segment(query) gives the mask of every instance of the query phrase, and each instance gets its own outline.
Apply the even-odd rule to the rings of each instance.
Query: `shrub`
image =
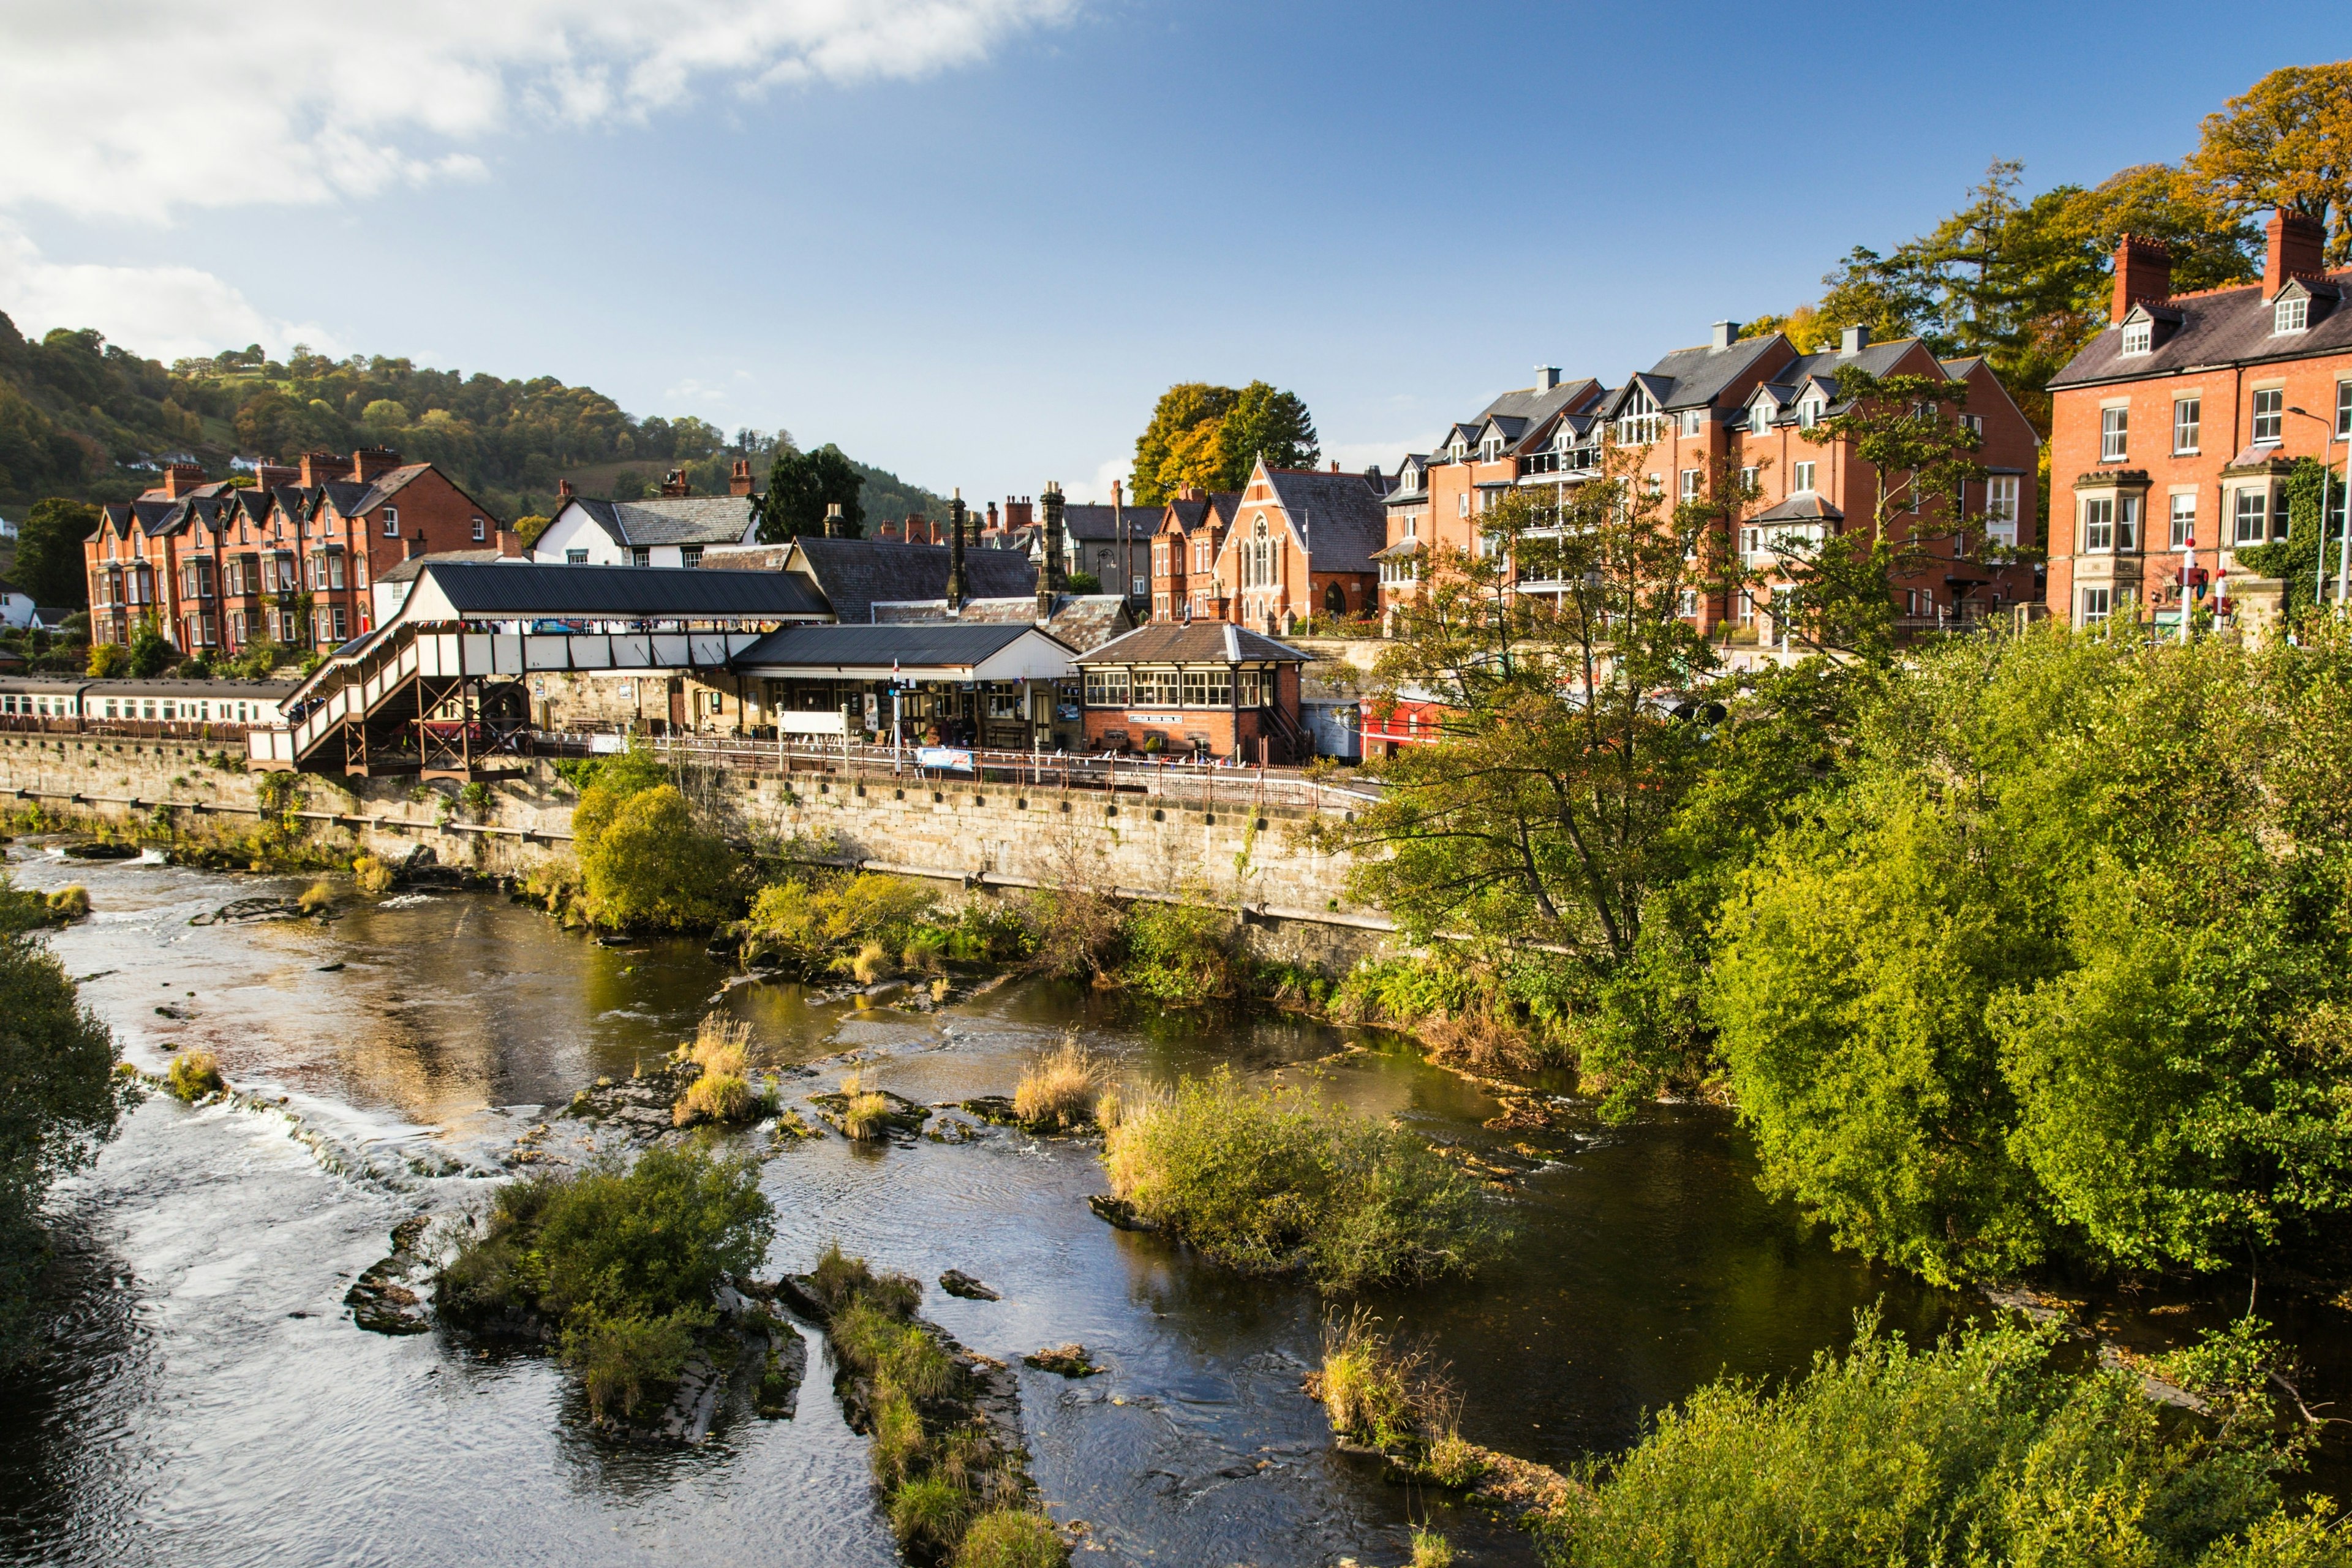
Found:
[[[1229,948],[1233,918],[1224,910],[1190,901],[1169,904],[1139,901],[1129,909],[1120,926],[1125,953],[1116,975],[1120,984],[1150,999],[1175,1005],[1190,1005],[1233,997],[1240,990],[1238,972]]]
[[[861,1142],[876,1140],[885,1136],[889,1126],[890,1106],[887,1098],[877,1092],[851,1093],[843,1109],[843,1127],[847,1137]]]
[[[92,679],[108,679],[120,678],[127,673],[130,662],[129,649],[123,645],[117,643],[94,643],[89,647],[86,674]]]
[[[698,1150],[649,1148],[626,1171],[612,1165],[515,1182],[499,1192],[486,1227],[441,1270],[438,1298],[442,1312],[457,1321],[486,1319],[510,1309],[539,1312],[567,1330],[586,1318],[656,1320],[705,1307],[722,1275],[747,1275],[759,1266],[773,1231],[772,1211],[758,1186],[758,1167],[752,1162],[718,1159]]]
[[[878,941],[869,941],[863,945],[848,965],[855,979],[861,984],[870,984],[892,973],[892,966],[887,951]]]
[[[90,912],[92,906],[87,889],[76,883],[52,892],[46,899],[46,910],[49,918],[60,923],[68,923],[86,918]]]
[[[733,906],[735,858],[722,840],[698,825],[682,793],[667,783],[622,795],[624,780],[601,778],[585,789],[574,814],[574,831],[585,911],[594,922],[614,929],[707,929],[725,920]]]
[[[394,885],[396,874],[394,866],[372,855],[362,855],[354,859],[352,869],[358,890],[367,897],[381,897],[390,891]]]
[[[952,1560],[953,1568],[1062,1568],[1069,1560],[1066,1547],[1044,1514],[1023,1510],[1005,1509],[989,1512],[971,1521]]]
[[[1303,1266],[1326,1289],[1414,1281],[1474,1270],[1507,1237],[1475,1183],[1400,1128],[1350,1112],[1291,1087],[1246,1092],[1225,1066],[1205,1078],[1182,1079],[1171,1098],[1125,1110],[1123,1123],[1108,1138],[1103,1159],[1114,1193],[1223,1263],[1247,1272],[1273,1272]]]
[[[1032,1064],[1020,1079],[1013,1098],[1014,1114],[1025,1127],[1066,1131],[1086,1123],[1100,1089],[1101,1070],[1087,1049],[1073,1037],[1066,1039],[1058,1049]]]
[[[1342,1321],[1327,1323],[1318,1391],[1334,1431],[1382,1449],[1398,1449],[1431,1441],[1442,1431],[1455,1402],[1453,1388],[1423,1348],[1400,1349],[1391,1336],[1375,1331],[1370,1319],[1359,1310]]]
[[[859,1298],[887,1316],[900,1319],[910,1316],[921,1300],[922,1284],[910,1277],[893,1273],[875,1273],[865,1259],[845,1256],[836,1241],[829,1243],[808,1278],[808,1288],[829,1312],[837,1312]]]
[[[1916,1352],[1865,1316],[1846,1354],[1821,1353],[1808,1374],[1776,1391],[1736,1379],[1710,1384],[1663,1415],[1639,1446],[1569,1493],[1545,1529],[1545,1558],[1560,1568],[1628,1568],[1662,1563],[1795,1564],[1819,1562],[2158,1564],[2342,1564],[2352,1552],[2352,1537],[2326,1506],[2287,1505],[2275,1473],[2294,1462],[2305,1438],[2275,1439],[2267,1425],[2217,1436],[2171,1428],[2129,1372],[2078,1366],[2062,1353],[2056,1328],[1980,1328]]]
[[[1428,1448],[1423,1464],[1426,1472],[1441,1485],[1458,1489],[1467,1489],[1475,1486],[1486,1474],[1488,1465],[1483,1450],[1461,1437],[1457,1430],[1448,1429],[1439,1435]]]
[[[934,926],[924,926],[913,931],[900,953],[900,963],[907,970],[934,973],[940,968],[950,940],[950,932]]]
[[[227,1087],[219,1070],[217,1059],[214,1053],[199,1048],[190,1048],[174,1057],[168,1067],[166,1078],[170,1092],[184,1102],[193,1103],[208,1096],[225,1092]]]
[[[751,1094],[745,1079],[733,1073],[706,1071],[690,1084],[673,1110],[673,1125],[684,1127],[704,1120],[730,1124],[752,1119],[761,1104]]]
[[[1454,1552],[1447,1537],[1441,1533],[1420,1526],[1411,1528],[1412,1553],[1409,1568],[1453,1568],[1455,1559]]]
[[[1118,953],[1123,919],[1118,906],[1108,896],[1075,885],[1037,892],[1027,902],[1028,925],[1034,933],[1028,965],[1033,972],[1061,981],[1088,980],[1103,975]]]
[[[804,973],[821,973],[845,955],[877,946],[885,963],[888,953],[904,950],[916,933],[917,925],[936,903],[937,894],[911,879],[876,873],[859,873],[848,878],[814,882],[796,879],[761,888],[740,927],[746,952],[772,954]],[[864,984],[880,976],[878,973],[860,976]]]
[[[683,1308],[658,1318],[625,1315],[609,1317],[592,1310],[584,1311],[563,1331],[562,1359],[580,1371],[591,1408],[601,1417],[617,1405],[623,1415],[634,1415],[648,1390],[674,1384],[693,1344],[695,1332],[710,1321],[708,1309]]]
[[[331,907],[332,900],[332,889],[322,879],[310,887],[297,899],[297,907],[306,914],[316,914]]]

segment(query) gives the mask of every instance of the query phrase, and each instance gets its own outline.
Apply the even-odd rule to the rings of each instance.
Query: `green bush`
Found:
[[[874,1272],[865,1258],[845,1257],[836,1241],[829,1243],[808,1278],[809,1289],[829,1311],[838,1311],[860,1299],[894,1319],[909,1317],[920,1302],[923,1289],[919,1281],[906,1275]]]
[[[1046,1517],[1034,1511],[1008,1509],[983,1514],[970,1524],[952,1560],[953,1568],[1062,1568],[1069,1560],[1068,1551]]]
[[[850,968],[855,955],[870,947],[883,956],[906,950],[937,901],[937,894],[913,879],[871,872],[839,879],[792,879],[761,888],[739,928],[747,955],[777,958],[805,974],[814,975],[834,968]]]
[[[1700,1568],[1807,1568],[1821,1563],[2116,1565],[2177,1568],[2352,1563],[2352,1541],[2324,1502],[2290,1508],[2276,1476],[2294,1462],[2301,1441],[2275,1442],[2265,1426],[2219,1436],[2172,1431],[2128,1372],[2070,1369],[2055,1330],[1981,1329],[1918,1352],[1866,1320],[1845,1355],[1821,1354],[1808,1375],[1777,1391],[1736,1379],[1710,1385],[1660,1417],[1643,1442],[1606,1468],[1592,1468],[1543,1529],[1544,1556],[1556,1568],[1646,1568],[1665,1563]]]
[[[694,1344],[696,1333],[712,1321],[708,1309],[682,1308],[656,1319],[633,1315],[607,1316],[592,1309],[580,1312],[562,1333],[562,1359],[581,1373],[585,1394],[593,1411],[603,1416],[616,1405],[623,1415],[633,1415],[650,1391],[674,1384]]]
[[[699,826],[681,792],[666,783],[622,797],[602,779],[586,789],[574,814],[575,847],[582,876],[583,909],[593,921],[611,929],[707,929],[723,922],[733,910],[737,862],[723,841]]]
[[[1117,1194],[1226,1265],[1249,1272],[1275,1272],[1302,1266],[1325,1289],[1341,1289],[1471,1273],[1500,1247],[1507,1234],[1478,1184],[1404,1131],[1290,1088],[1245,1091],[1227,1067],[1203,1079],[1183,1079],[1171,1098],[1123,1110],[1121,1123],[1108,1138],[1103,1160]]]
[[[89,650],[86,672],[90,679],[110,679],[121,677],[128,673],[130,659],[129,650],[124,645],[116,643],[93,643]]]
[[[929,1475],[906,1480],[889,1500],[888,1519],[902,1549],[940,1554],[956,1542],[965,1525],[970,1501],[965,1490],[942,1475]]]
[[[192,1103],[214,1094],[225,1092],[226,1085],[219,1070],[217,1058],[211,1051],[192,1047],[176,1055],[167,1067],[166,1080],[170,1092],[184,1102]]]
[[[1192,902],[1164,903],[1139,901],[1129,908],[1121,923],[1124,957],[1116,973],[1120,985],[1151,1000],[1173,1005],[1191,1005],[1234,997],[1240,989],[1238,971],[1231,951],[1233,920],[1229,911]]]

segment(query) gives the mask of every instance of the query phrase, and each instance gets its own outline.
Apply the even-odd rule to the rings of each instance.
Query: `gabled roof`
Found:
[[[1065,535],[1073,540],[1116,542],[1118,537],[1118,516],[1123,514],[1129,540],[1146,538],[1158,525],[1151,507],[1123,506],[1116,510],[1109,505],[1071,503],[1064,507]]]
[[[1601,394],[1602,389],[1593,377],[1567,378],[1552,388],[1534,387],[1507,391],[1495,397],[1472,424],[1454,426],[1437,444],[1442,449],[1455,433],[1462,434],[1466,443],[1475,447],[1486,424],[1497,416],[1514,417],[1533,425],[1563,410],[1581,407]]]
[[[1028,639],[1032,653],[1066,670],[1073,651],[1043,629],[1029,624],[937,623],[872,625],[797,625],[776,629],[730,660],[734,668],[822,669],[827,671],[944,668],[961,672],[977,668]]]
[[[1204,620],[1192,623],[1158,623],[1147,625],[1081,656],[1076,662],[1088,665],[1202,664],[1274,661],[1312,663],[1314,656],[1227,622]]]
[[[1801,492],[1756,515],[1750,521],[1759,523],[1791,521],[1842,521],[1844,513],[1814,492]]]
[[[803,578],[789,573],[707,572],[662,568],[493,563],[450,563],[427,557],[403,613],[409,619],[437,618],[442,611],[461,618],[572,618],[603,620],[759,619],[824,615],[824,605]]]
[[[739,544],[753,526],[755,501],[749,496],[658,498],[635,501],[617,501],[576,498],[567,501],[555,516],[574,509],[584,514],[617,545],[625,548],[662,545]]]
[[[1267,479],[1295,534],[1317,571],[1369,572],[1376,570],[1370,556],[1386,543],[1385,486],[1376,488],[1368,474],[1270,468],[1261,466],[1257,472]]]
[[[863,622],[876,601],[915,601],[942,599],[946,594],[950,547],[878,540],[831,538],[805,535],[795,540],[790,560],[793,573],[806,573],[840,621]],[[968,598],[1035,595],[1037,569],[1024,552],[966,548],[965,585]]]
[[[2179,317],[2178,327],[2144,354],[2122,356],[2120,326],[2111,325],[2099,331],[2049,384],[2050,389],[2172,374],[2183,370],[2334,355],[2352,352],[2352,310],[2314,309],[2308,327],[2299,332],[2273,333],[2273,304],[2257,283],[2168,299],[2160,305]],[[2352,269],[2337,269],[2308,281],[2339,289],[2352,282]]]
[[[1736,341],[1722,348],[1705,345],[1672,352],[1660,359],[1646,376],[1634,378],[1653,383],[1652,393],[1664,410],[1674,411],[1713,405],[1729,384],[1764,361],[1789,356],[1789,345],[1780,333]],[[1654,384],[1664,382],[1664,391]]]
[[[1851,356],[1831,349],[1800,356],[1787,368],[1774,372],[1775,381],[1801,385],[1806,377],[1819,378],[1832,399],[1836,396],[1837,372],[1851,365],[1874,376],[1883,377],[1894,373],[1902,361],[1921,346],[1918,339],[1907,338],[1867,344]]]

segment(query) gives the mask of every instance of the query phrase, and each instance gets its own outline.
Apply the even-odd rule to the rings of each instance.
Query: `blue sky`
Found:
[[[552,0],[499,31],[454,1],[373,7],[352,36],[288,0],[113,0],[65,17],[0,19],[0,139],[30,153],[29,173],[0,176],[0,305],[28,329],[89,321],[144,353],[294,341],[593,384],[632,410],[793,430],[943,491],[1100,495],[1168,383],[1265,379],[1303,395],[1335,456],[1388,461],[1546,363],[1613,380],[1734,319],[1801,303],[1851,245],[1896,243],[1947,211],[1996,155],[2023,158],[2033,189],[2186,152],[2200,117],[2272,68],[2345,54],[2344,39],[2281,44],[2266,29],[2215,26],[2210,7],[1979,4],[1968,7],[1522,5],[1485,7],[1081,0],[674,0],[659,26],[602,0]],[[184,29],[197,70],[183,111],[93,147],[89,120],[173,46],[109,48],[126,27]],[[265,84],[273,52],[335,89],[280,121],[208,126],[206,82]],[[571,75],[546,72],[549,37]]]

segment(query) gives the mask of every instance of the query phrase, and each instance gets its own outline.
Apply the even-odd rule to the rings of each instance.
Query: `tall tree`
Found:
[[[1201,383],[1173,384],[1160,398],[1145,431],[1138,437],[1131,477],[1136,502],[1144,506],[1164,504],[1184,483],[1214,489],[1225,465],[1219,439],[1224,418],[1239,396],[1234,389]]]
[[[835,445],[830,443],[812,450],[781,454],[769,472],[769,487],[762,502],[758,536],[762,542],[779,542],[802,534],[823,534],[828,506],[838,503],[843,510],[838,532],[848,537],[861,536],[865,513],[861,500],[863,481],[856,468]]]
[[[1219,489],[1234,489],[1245,483],[1253,464],[1260,458],[1274,468],[1310,468],[1319,463],[1319,444],[1313,420],[1305,404],[1293,392],[1278,391],[1263,381],[1254,381],[1240,391],[1223,420],[1220,438],[1225,462]]]
[[[2352,60],[2316,66],[2287,67],[2273,71],[2203,121],[2199,150],[2189,159],[2189,171],[2204,188],[2241,215],[2273,206],[2296,209],[2328,226],[2327,259],[2339,265],[2352,258]]]
[[[100,524],[99,510],[90,503],[50,497],[37,503],[20,526],[14,574],[17,587],[44,607],[87,607],[88,589],[83,544]]]

